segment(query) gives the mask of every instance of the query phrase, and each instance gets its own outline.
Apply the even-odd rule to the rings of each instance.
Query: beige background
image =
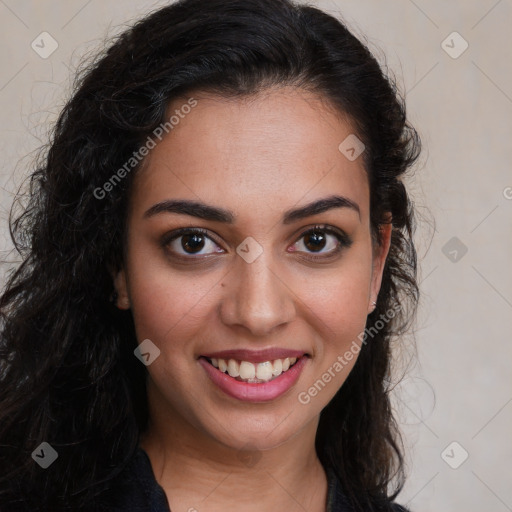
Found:
[[[399,501],[417,512],[463,510],[467,512],[512,510],[511,462],[512,386],[511,368],[512,292],[512,68],[512,0],[383,0],[326,0],[313,3],[336,15],[341,14],[358,36],[365,34],[382,63],[383,54],[406,92],[410,119],[420,132],[425,146],[423,156],[409,185],[421,218],[416,239],[421,266],[422,299],[415,332],[419,358],[397,389],[396,402],[407,443],[409,479]],[[135,0],[43,0],[0,0],[1,43],[0,48],[0,103],[2,118],[0,141],[0,247],[3,260],[15,261],[6,232],[6,216],[15,190],[22,182],[35,154],[30,153],[46,140],[47,133],[69,91],[69,74],[84,55],[99,48],[104,36],[115,34],[135,18],[164,3]],[[31,42],[45,30],[58,42],[58,50],[44,60],[31,47]],[[441,44],[455,30],[470,46],[457,58],[450,57]],[[453,53],[460,53],[464,41],[458,36],[450,36],[444,46]],[[464,449],[470,457],[456,469],[451,468],[461,462]],[[9,264],[0,267],[2,281]],[[455,440],[458,444],[444,451]]]

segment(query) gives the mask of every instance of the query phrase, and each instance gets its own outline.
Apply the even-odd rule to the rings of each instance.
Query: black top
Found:
[[[117,481],[121,482],[111,495],[111,500],[106,509],[111,512],[171,512],[164,489],[156,481],[148,455],[143,449],[139,447],[131,463],[121,475]],[[334,472],[329,468],[326,472],[328,479],[328,495],[326,512],[354,512],[343,492],[339,481]],[[394,504],[392,509],[396,512],[408,512],[403,508]]]

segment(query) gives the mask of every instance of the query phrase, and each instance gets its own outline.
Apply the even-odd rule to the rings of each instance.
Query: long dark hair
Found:
[[[371,232],[376,243],[381,243],[379,225],[387,223],[386,212],[392,213],[392,238],[376,308],[368,317],[367,329],[372,332],[347,380],[321,414],[315,447],[322,464],[335,470],[350,500],[361,510],[384,510],[403,485],[402,447],[389,401],[390,342],[408,330],[415,314],[419,295],[416,279],[417,262],[412,237],[415,229],[414,212],[401,178],[420,155],[420,138],[407,120],[404,101],[393,78],[385,75],[370,50],[339,21],[316,8],[283,0],[183,0],[153,12],[114,40],[101,55],[78,74],[73,94],[63,110],[31,176],[29,189],[17,199],[29,199],[17,214],[15,201],[10,219],[11,235],[23,262],[10,272],[0,302],[0,505],[9,503],[8,511],[26,506],[27,510],[90,510],[133,456],[148,420],[145,385],[147,370],[132,354],[137,345],[131,311],[119,311],[110,300],[113,290],[112,273],[122,266],[128,194],[137,165],[105,193],[98,192],[166,119],[168,101],[195,90],[213,92],[228,97],[244,97],[274,85],[292,85],[316,92],[350,118],[366,148],[363,157],[370,185]],[[30,456],[42,442],[47,442],[58,452],[58,461],[45,471]]]

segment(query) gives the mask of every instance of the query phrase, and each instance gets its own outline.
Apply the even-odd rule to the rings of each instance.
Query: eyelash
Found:
[[[329,259],[341,252],[344,248],[348,248],[352,245],[353,241],[349,236],[344,233],[326,225],[317,225],[301,233],[296,243],[305,237],[318,231],[332,235],[337,239],[338,245],[335,249],[330,251],[326,256],[318,256],[313,253],[307,253],[310,254],[304,258],[315,261]],[[179,238],[186,235],[200,235],[209,239],[218,245],[216,241],[210,236],[207,230],[200,228],[181,228],[164,236],[162,240],[162,245],[169,253],[168,247],[170,243]],[[173,257],[189,261],[195,259],[200,259],[201,257],[177,255],[173,252]],[[292,251],[295,252],[303,252],[301,251]]]

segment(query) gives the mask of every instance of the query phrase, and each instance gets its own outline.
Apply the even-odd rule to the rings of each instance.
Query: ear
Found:
[[[382,240],[382,244],[380,245],[376,244],[373,252],[373,260],[369,302],[369,313],[371,313],[375,308],[373,301],[377,302],[377,298],[379,293],[382,281],[383,272],[387,256],[388,256],[391,240],[392,229],[391,214],[388,214],[389,223],[381,224],[379,228]]]
[[[128,293],[128,289],[125,271],[121,268],[114,277],[114,287],[117,294],[117,299],[116,304],[119,309],[124,309],[126,310],[130,308],[130,301]]]

